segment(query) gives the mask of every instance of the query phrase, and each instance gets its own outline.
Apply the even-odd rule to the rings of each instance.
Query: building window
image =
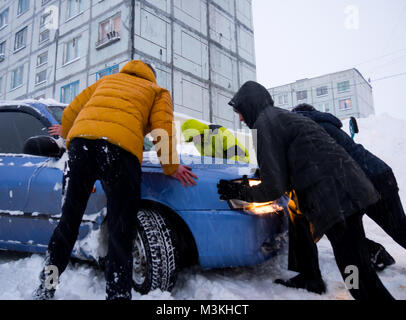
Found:
[[[78,58],[79,58],[79,51],[80,41],[80,37],[75,37],[77,38],[74,38],[70,41],[65,44],[64,59],[64,64],[66,64]]]
[[[305,91],[299,91],[296,93],[297,97],[298,102],[299,100],[303,100],[307,99],[307,90],[303,90]]]
[[[0,13],[0,28],[1,28],[5,27],[8,23],[8,18],[9,10],[8,8],[4,10]]]
[[[5,57],[6,41],[4,41],[0,43],[0,62],[3,61],[4,61]]]
[[[79,93],[79,81],[78,81],[71,83],[62,87],[61,90],[61,99],[60,99],[62,103],[66,103],[67,104],[71,102]]]
[[[41,84],[46,82],[46,70],[44,70],[36,74],[36,77],[35,84]]]
[[[26,12],[27,10],[28,12],[29,6],[29,0],[18,0],[18,4],[17,15],[20,15]]]
[[[338,88],[338,92],[343,92],[349,90],[350,86],[350,82],[348,79],[347,81],[341,82],[340,82],[337,84]]]
[[[20,50],[26,46],[27,34],[28,27],[25,27],[25,28],[17,32],[15,36],[15,40],[14,51]]]
[[[318,105],[318,110],[324,112],[328,112],[330,111],[329,106],[329,104],[327,103],[323,103]]]
[[[351,99],[343,99],[345,100],[340,100],[339,103],[339,109],[342,110],[347,110],[352,108],[352,103]]]
[[[49,40],[50,36],[50,31],[51,30],[48,29],[44,30],[44,31],[40,33],[40,37],[39,42],[40,44]]]
[[[288,104],[288,95],[286,94],[282,94],[278,96],[278,104],[281,105]]]
[[[316,89],[316,95],[319,96],[323,96],[328,94],[328,88],[327,86],[323,86]]]
[[[67,3],[67,20],[81,13],[83,5],[83,1],[81,0],[68,0]]]
[[[98,40],[96,44],[96,48],[100,48],[105,46],[110,43],[120,40],[120,32],[121,18],[121,14],[118,14],[104,21],[99,24],[99,35]]]
[[[48,61],[48,51],[45,52],[37,56],[37,67],[41,66],[47,63]]]
[[[10,89],[12,90],[22,85],[23,83],[23,76],[24,66],[21,66],[11,71],[11,82]]]
[[[42,0],[42,6],[46,4],[52,0]]]
[[[111,67],[109,67],[100,71],[96,73],[96,80],[98,80],[103,77],[109,75],[114,74],[119,72],[119,65],[115,65]]]

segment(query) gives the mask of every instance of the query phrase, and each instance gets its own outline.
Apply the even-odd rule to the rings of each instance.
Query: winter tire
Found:
[[[164,291],[170,291],[173,287],[176,280],[177,272],[176,249],[173,240],[172,231],[162,216],[156,210],[141,209],[137,215],[137,223],[136,227],[137,233],[134,240],[133,251],[133,286],[134,290],[142,294],[146,294],[151,291],[157,289]]]

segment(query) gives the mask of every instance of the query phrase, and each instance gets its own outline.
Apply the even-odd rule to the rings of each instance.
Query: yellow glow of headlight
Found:
[[[256,186],[262,183],[262,181],[260,180],[249,180],[249,186],[251,187]]]
[[[260,203],[251,203],[246,209],[255,214],[260,215],[264,214],[275,213],[283,210],[283,207],[271,201],[272,202]]]
[[[284,208],[273,201],[261,203],[249,203],[244,201],[233,199],[235,200],[229,200],[229,203],[232,208],[235,209],[243,210],[249,213],[257,215],[263,215],[268,214],[277,213],[284,210]],[[253,179],[249,179],[248,182],[251,187],[256,186],[261,184],[262,182],[261,180]]]

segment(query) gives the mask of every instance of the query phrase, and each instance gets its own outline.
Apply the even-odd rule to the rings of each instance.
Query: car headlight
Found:
[[[242,210],[247,213],[257,215],[263,215],[270,214],[274,213],[279,214],[285,209],[278,201],[272,201],[261,203],[256,202],[252,203],[236,199],[228,200],[228,202],[231,209],[238,210]],[[257,179],[248,179],[248,184],[252,187],[261,184],[261,180]],[[234,182],[241,183],[247,183],[242,179],[237,180],[232,181]]]

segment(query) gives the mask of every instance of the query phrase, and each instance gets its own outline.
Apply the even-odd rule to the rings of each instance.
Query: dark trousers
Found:
[[[289,225],[289,270],[306,274],[311,278],[315,278],[320,275],[317,246],[313,241],[307,219],[299,215],[293,215],[295,227],[294,229],[291,221]],[[398,192],[394,192],[367,208],[366,214],[380,226],[393,240],[406,249],[406,218]],[[366,239],[369,250],[369,255],[374,254],[379,245],[372,240]]]
[[[376,203],[368,207],[365,213],[374,221],[396,242],[401,246],[406,249],[406,217],[398,192],[396,192],[391,195],[387,196]]]
[[[356,266],[359,273],[359,288],[349,288],[350,292],[355,299],[359,300],[380,299],[389,300],[393,299],[380,280],[370,262],[368,250],[364,231],[362,223],[362,215],[357,214],[347,218],[345,224],[340,224],[331,228],[327,234],[328,239],[331,243],[338,268],[344,280],[352,273],[346,273],[346,268],[350,266]],[[310,279],[314,278],[321,277],[319,266],[317,247],[311,237],[309,224],[304,216],[295,215],[293,221],[290,221],[289,234],[289,269],[295,271],[302,273]]]
[[[353,288],[348,288],[352,296],[357,300],[393,300],[393,297],[383,285],[369,259],[369,254],[364,231],[361,214],[356,214],[347,218],[345,224],[339,224],[332,227],[326,234],[332,246],[337,265],[344,281],[355,271],[347,268],[355,266],[357,269],[357,287]]]
[[[140,204],[140,194],[141,172],[140,163],[134,155],[104,140],[95,140],[76,138],[69,144],[69,160],[65,169],[63,194],[62,217],[49,242],[46,264],[57,266],[60,275],[66,268],[74,245],[77,238],[81,221],[96,180],[101,180],[107,199],[108,250],[105,270],[107,299],[131,299],[132,275],[132,247],[135,230],[135,220]]]

